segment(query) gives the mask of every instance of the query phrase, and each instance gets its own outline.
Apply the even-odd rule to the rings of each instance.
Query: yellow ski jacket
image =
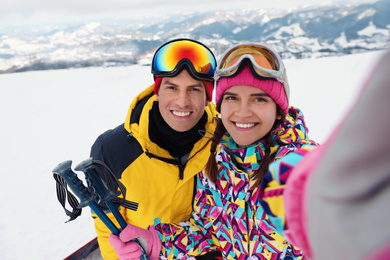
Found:
[[[215,129],[217,112],[212,102],[205,108],[208,118],[205,128],[204,137],[195,143],[186,162],[183,166],[170,155],[168,151],[163,149],[149,139],[149,131],[158,131],[158,129],[149,129],[149,113],[156,99],[153,90],[154,84],[137,96],[131,103],[125,123],[113,129],[107,131],[97,138],[91,150],[91,158],[102,161],[112,169],[118,179],[126,188],[126,200],[136,205],[136,210],[120,206],[120,212],[128,223],[144,228],[153,225],[153,220],[158,217],[165,223],[179,222],[187,219],[191,216],[196,176],[205,166],[209,156],[212,133]],[[108,242],[110,231],[97,216],[92,213],[95,220],[95,226],[98,236],[98,240],[103,259],[118,259],[114,249]],[[119,226],[112,214],[108,213],[109,217]]]

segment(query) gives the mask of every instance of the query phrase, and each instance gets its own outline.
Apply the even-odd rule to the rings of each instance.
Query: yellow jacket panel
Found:
[[[126,187],[126,200],[134,203],[138,206],[137,210],[120,207],[120,211],[128,223],[145,228],[153,224],[153,220],[158,217],[165,223],[182,221],[187,219],[191,216],[196,174],[204,168],[209,156],[212,133],[214,132],[216,123],[214,119],[217,115],[214,104],[210,103],[205,109],[208,119],[205,128],[204,137],[195,143],[185,164],[180,166],[170,163],[174,159],[167,150],[163,149],[149,139],[149,131],[158,131],[158,129],[149,129],[149,113],[156,99],[153,90],[154,84],[136,97],[131,104],[125,123],[114,129],[109,130],[98,137],[91,150],[91,157],[104,162],[111,168],[117,177]],[[102,221],[93,214],[95,221],[95,227],[98,234],[98,242],[104,259],[118,259],[113,247],[108,242],[108,237],[111,232],[102,222]],[[116,223],[111,213],[107,213],[109,217]],[[183,169],[180,175],[180,168]]]

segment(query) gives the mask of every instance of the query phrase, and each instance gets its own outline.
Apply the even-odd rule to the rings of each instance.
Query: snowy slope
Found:
[[[0,154],[2,170],[0,177],[0,200],[2,207],[0,215],[0,259],[62,259],[95,236],[93,224],[88,209],[83,211],[83,215],[75,221],[64,224],[67,218],[56,198],[55,183],[51,171],[58,163],[69,159],[74,161],[73,167],[89,156],[90,147],[98,135],[107,129],[117,126],[124,121],[128,107],[133,97],[153,81],[148,66],[133,65],[135,66],[108,68],[90,68],[5,74],[0,75],[0,105],[1,117]],[[373,66],[384,51],[317,59],[285,60],[291,88],[291,105],[302,108],[310,130],[310,138],[322,143],[330,131],[352,103]]]

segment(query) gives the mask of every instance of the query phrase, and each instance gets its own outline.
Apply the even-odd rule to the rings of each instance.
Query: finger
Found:
[[[140,259],[141,255],[142,255],[142,251],[138,244],[134,242],[128,242],[130,243],[126,243],[126,245],[123,249],[118,252],[117,253],[119,258],[122,259]]]
[[[125,243],[117,236],[111,233],[109,236],[109,244],[113,246],[115,248],[121,249],[122,248],[125,246]]]
[[[124,242],[128,242],[139,236],[139,235],[137,231],[138,228],[130,224],[129,224],[124,228],[119,235],[120,239]]]

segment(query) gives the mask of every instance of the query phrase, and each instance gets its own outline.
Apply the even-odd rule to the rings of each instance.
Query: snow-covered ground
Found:
[[[99,134],[122,123],[125,119],[130,102],[136,94],[153,82],[149,66],[134,65],[127,67],[103,68],[88,68],[71,70],[41,71],[0,75],[0,120],[1,124],[0,147],[1,168],[0,181],[0,259],[62,259],[96,236],[88,208],[84,210],[82,216],[72,222],[65,223],[68,219],[58,201],[56,195],[55,182],[52,176],[52,169],[64,160],[73,160],[73,166],[89,157],[90,147]],[[310,137],[320,143],[324,141],[331,130],[354,101],[362,85],[384,52],[380,51],[339,57],[333,57],[317,59],[285,60],[291,89],[291,99],[290,104],[303,110],[310,132]]]

